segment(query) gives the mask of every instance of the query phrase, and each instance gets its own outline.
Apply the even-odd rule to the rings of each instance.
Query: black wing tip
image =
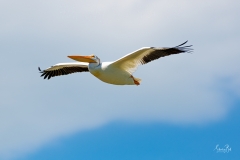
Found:
[[[182,46],[188,42],[188,40],[183,43],[175,47],[179,47]]]
[[[47,78],[48,80],[52,77],[48,71],[47,73],[44,69],[43,72],[39,66],[38,69],[40,72],[41,73],[42,73],[40,77],[42,77],[45,79]],[[44,76],[45,77],[43,77],[43,76]]]
[[[188,40],[183,43],[175,47],[179,47],[182,46],[188,42]],[[190,47],[194,45],[188,45],[190,46],[184,46],[186,47]]]
[[[188,42],[188,40],[183,43],[175,47],[176,48],[182,51],[183,52],[192,53],[194,49],[193,48],[189,48],[193,46],[194,45],[182,46]]]

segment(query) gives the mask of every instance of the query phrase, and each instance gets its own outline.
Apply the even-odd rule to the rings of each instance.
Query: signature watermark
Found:
[[[231,151],[231,147],[227,144],[222,147],[222,148],[218,145],[220,144],[217,144],[214,150],[215,151],[217,152],[215,153],[229,153]]]

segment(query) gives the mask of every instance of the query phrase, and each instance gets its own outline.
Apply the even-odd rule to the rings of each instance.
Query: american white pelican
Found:
[[[165,48],[146,47],[142,48],[127,55],[113,62],[100,62],[100,59],[95,55],[84,56],[76,55],[67,56],[72,59],[81,62],[69,63],[59,63],[42,71],[39,67],[40,74],[41,72],[43,77],[44,75],[44,79],[62,75],[65,75],[77,72],[89,72],[102,81],[108,83],[118,85],[139,85],[141,81],[139,78],[133,77],[132,73],[136,70],[139,65],[142,65],[162,57],[174,54],[177,54],[185,52],[191,52],[192,50],[190,47],[193,45],[187,46],[183,46],[187,41],[182,44],[175,47],[170,48],[164,47]]]

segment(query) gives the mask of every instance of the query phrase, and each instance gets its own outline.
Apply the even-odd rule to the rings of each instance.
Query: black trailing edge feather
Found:
[[[74,66],[70,67],[64,67],[59,69],[47,71],[48,70],[44,70],[42,71],[39,66],[38,69],[40,72],[41,74],[42,72],[41,77],[43,77],[45,80],[46,78],[49,79],[56,76],[66,75],[78,72],[86,72],[90,71],[88,69],[88,67],[83,67]]]
[[[185,52],[190,53],[194,50],[193,49],[189,47],[192,47],[192,45],[186,46],[184,46],[188,41],[185,42],[175,47],[169,48],[158,48],[152,47],[150,48],[154,50],[153,51],[146,55],[141,59],[141,63],[144,64],[145,64],[152,61],[162,57],[168,56],[173,54],[177,54]]]

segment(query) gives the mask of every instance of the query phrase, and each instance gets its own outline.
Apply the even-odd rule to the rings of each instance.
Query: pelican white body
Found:
[[[92,74],[99,79],[104,82],[117,85],[135,85],[134,80],[132,77],[132,75],[128,72],[119,68],[117,68],[113,66],[111,66],[112,62],[103,62],[98,65],[95,63],[90,63],[88,67],[91,74]]]

